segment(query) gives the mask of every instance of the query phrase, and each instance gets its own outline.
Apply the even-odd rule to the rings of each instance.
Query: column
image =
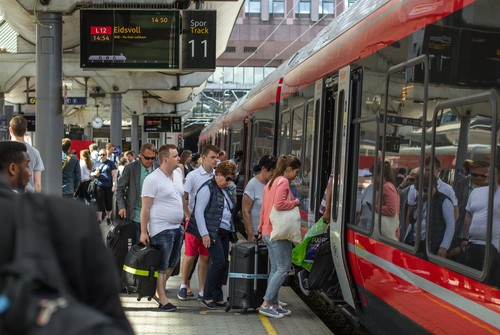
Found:
[[[120,93],[111,93],[111,118],[110,133],[110,137],[111,143],[116,146],[120,146],[123,150],[122,143],[122,112],[121,108],[122,94]]]
[[[64,135],[63,128],[62,105],[61,101],[62,95],[62,13],[50,13],[38,12],[38,18],[39,22],[36,26],[37,41],[36,46],[36,99],[37,147],[44,163],[45,169],[42,173],[42,192],[46,194],[61,195],[62,191],[61,146],[61,141]]]
[[[140,150],[139,145],[139,116],[138,116],[135,111],[132,116],[131,135],[131,148],[138,156]]]

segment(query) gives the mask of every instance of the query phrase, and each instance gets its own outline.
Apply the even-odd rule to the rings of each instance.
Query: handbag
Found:
[[[391,216],[387,216],[381,215],[381,222],[380,229],[381,235],[387,238],[394,240],[399,241],[399,215]],[[378,221],[378,213],[375,213],[375,218],[377,224]]]
[[[270,215],[270,219],[272,227],[270,238],[271,241],[280,240],[288,240],[293,242],[300,243],[302,240],[301,231],[300,233],[301,221],[300,212],[298,207],[294,207],[293,209],[281,211],[276,209],[273,205]]]

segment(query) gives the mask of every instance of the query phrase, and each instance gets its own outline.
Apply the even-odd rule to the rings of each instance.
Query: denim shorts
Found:
[[[180,259],[181,251],[184,235],[181,229],[177,228],[178,229],[169,229],[165,230],[154,236],[150,238],[152,244],[161,251],[161,256],[159,270],[160,273],[165,273],[169,269],[173,269],[178,263]]]

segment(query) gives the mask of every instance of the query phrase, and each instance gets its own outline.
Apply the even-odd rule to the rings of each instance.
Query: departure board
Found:
[[[103,69],[166,69],[179,69],[180,17],[180,10],[97,10],[80,10],[80,33],[81,51],[80,58],[81,68],[86,69],[96,68]]]

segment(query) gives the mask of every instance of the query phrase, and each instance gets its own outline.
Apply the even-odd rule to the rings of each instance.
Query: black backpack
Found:
[[[110,317],[96,309],[76,299],[69,290],[59,264],[50,235],[48,225],[49,216],[45,214],[49,208],[46,200],[38,195],[27,194],[16,197],[15,204],[16,220],[15,259],[10,263],[0,266],[0,334],[46,335],[63,334],[70,335],[107,334],[129,334],[129,330],[123,329]]]

